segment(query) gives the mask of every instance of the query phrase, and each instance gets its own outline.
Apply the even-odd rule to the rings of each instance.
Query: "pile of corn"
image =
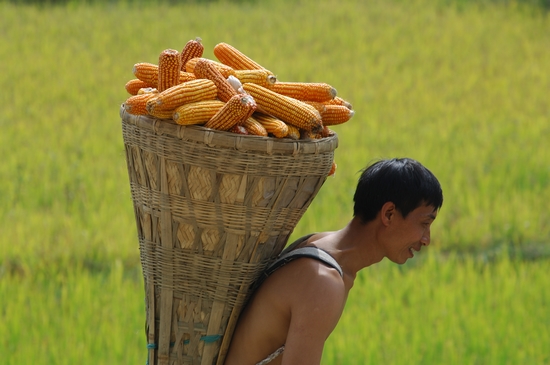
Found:
[[[136,63],[133,68],[134,78],[126,83],[125,88],[130,95],[123,105],[127,113],[138,115],[147,115],[159,119],[172,120],[179,125],[202,125],[209,128],[244,134],[278,138],[313,139],[326,137],[333,133],[328,127],[346,122],[353,116],[354,112],[350,103],[338,96],[335,88],[326,83],[282,82],[271,72],[234,47],[226,43],[218,43],[213,50],[218,61],[203,58],[204,47],[199,38],[188,41],[181,52],[173,49],[165,49],[159,56],[158,64],[146,63]]]

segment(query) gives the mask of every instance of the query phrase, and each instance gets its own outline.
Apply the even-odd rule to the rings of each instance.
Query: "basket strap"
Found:
[[[341,277],[343,277],[343,270],[336,260],[326,251],[320,248],[312,246],[307,246],[299,248],[294,248],[311,236],[309,235],[299,239],[282,252],[280,256],[267,268],[253,285],[252,289],[255,290],[274,272],[278,269],[292,261],[298,258],[305,257],[311,258],[320,261],[329,266],[337,270]]]
[[[317,247],[311,246],[305,246],[307,247],[298,248],[294,250],[290,251],[286,253],[280,257],[272,264],[268,268],[265,273],[266,277],[268,276],[281,267],[294,260],[303,257],[307,257],[315,259],[322,262],[335,269],[339,272],[340,276],[344,277],[343,276],[343,270],[334,258],[327,252]]]

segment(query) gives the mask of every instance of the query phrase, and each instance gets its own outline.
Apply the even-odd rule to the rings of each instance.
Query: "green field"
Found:
[[[6,364],[120,364],[145,363],[144,296],[118,108],[128,95],[124,89],[136,62],[157,62],[160,51],[167,48],[180,49],[190,39],[201,36],[209,59],[215,44],[224,41],[239,48],[284,80],[330,82],[357,112],[352,121],[334,128],[339,136],[336,177],[329,178],[294,232],[295,237],[311,231],[338,229],[351,218],[351,199],[359,170],[375,158],[408,156],[420,160],[440,178],[446,200],[432,230],[432,244],[426,253],[401,267],[384,262],[361,273],[339,326],[327,342],[322,364],[550,364],[550,296],[547,277],[550,266],[550,105],[550,17],[544,7],[502,1],[416,0],[360,1],[306,0],[226,1],[183,4],[110,2],[84,6],[70,1],[60,6],[19,5],[0,0],[0,57],[3,67],[0,76],[0,273],[0,352]]]

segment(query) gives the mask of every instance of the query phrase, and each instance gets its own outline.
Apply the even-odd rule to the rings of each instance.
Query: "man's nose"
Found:
[[[430,243],[430,232],[428,229],[423,235],[421,240],[421,244],[425,246],[428,246]]]

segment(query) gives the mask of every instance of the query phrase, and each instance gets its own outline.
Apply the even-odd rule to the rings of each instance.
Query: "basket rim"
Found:
[[[338,146],[338,135],[335,133],[331,136],[319,139],[295,140],[288,138],[279,138],[248,135],[241,135],[234,133],[207,128],[199,125],[190,125],[186,126],[177,124],[169,119],[158,119],[145,115],[133,115],[127,112],[122,104],[120,110],[120,116],[123,122],[144,129],[157,135],[165,135],[188,141],[203,143],[209,146],[214,146],[228,148],[245,151],[256,151],[265,152],[268,154],[315,154],[331,152],[335,150]]]

